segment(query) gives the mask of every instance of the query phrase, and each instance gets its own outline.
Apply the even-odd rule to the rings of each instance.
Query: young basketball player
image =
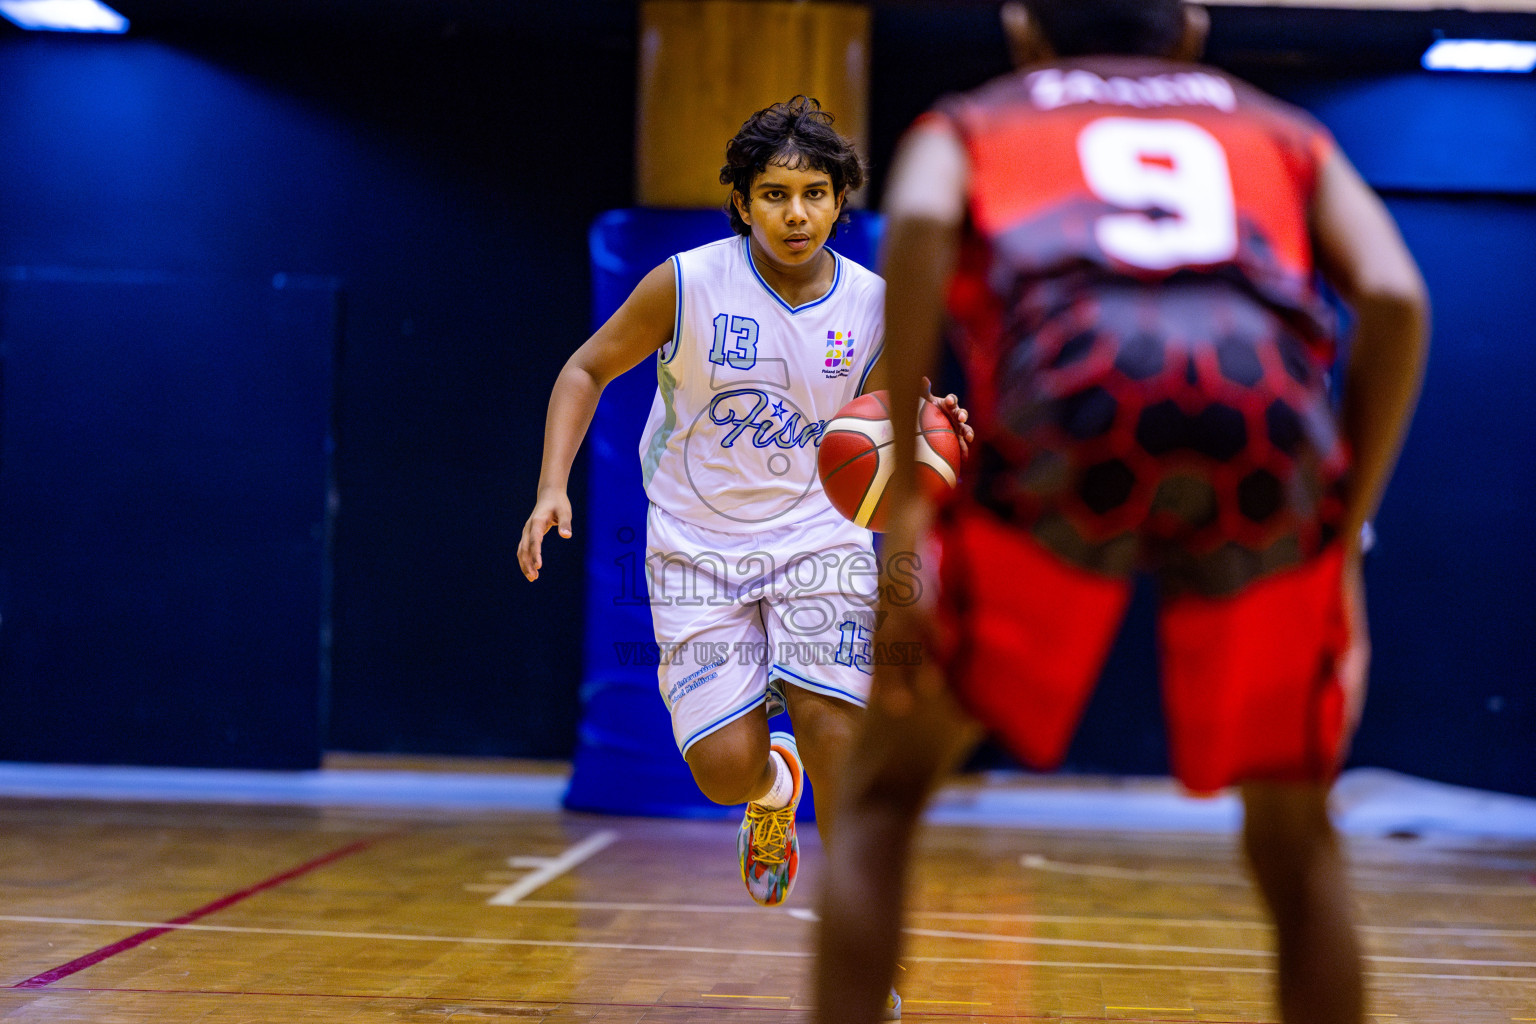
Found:
[[[869,688],[875,564],[870,535],[833,510],[816,479],[816,450],[824,423],[867,386],[883,341],[884,283],[878,276],[828,250],[849,192],[865,182],[861,159],[815,100],[798,97],[755,113],[728,144],[720,181],[732,187],[728,208],[735,236],[679,254],[647,274],[618,311],[569,359],[554,387],[549,407],[538,497],[519,544],[519,564],[530,581],[540,571],[542,537],[553,527],[569,538],[573,521],[566,488],[570,466],[606,383],[650,356],[656,359],[658,390],[639,448],[648,499],[647,570],[655,636],[664,653],[658,683],[671,714],[675,740],[703,794],[719,804],[749,804],[738,836],[739,870],[754,901],[781,904],[795,882],[799,853],[794,816],[807,774],[817,787],[820,831],[830,831],[842,765]],[[785,702],[795,734],[768,731],[769,700]],[[962,414],[951,395],[941,404],[965,433]]]
[[[845,780],[822,909],[817,1019],[827,1024],[873,1021],[897,958],[901,895],[914,825],[927,795],[980,721],[1034,767],[1058,765],[1123,613],[1133,570],[1151,568],[1161,587],[1160,632],[1173,773],[1194,792],[1241,785],[1246,855],[1278,931],[1279,1007],[1287,1023],[1360,1024],[1363,1012],[1359,958],[1341,854],[1325,801],[1361,707],[1367,644],[1357,539],[1381,497],[1416,398],[1426,347],[1426,300],[1418,271],[1385,209],[1317,122],[1221,72],[1191,63],[1203,43],[1204,10],[1172,0],[1030,0],[1003,8],[1020,71],[939,105],[908,132],[887,187],[887,350],[897,463],[887,542],[899,549],[926,543],[937,564],[937,607],[889,606],[880,641],[925,641],[930,655],[919,669],[882,664]],[[920,375],[933,360],[945,298],[970,387],[977,441],[967,486],[941,510],[928,509],[912,481],[911,413]],[[1323,377],[1335,353],[1336,328],[1313,280],[1318,271],[1351,303],[1357,318],[1339,417],[1329,405]]]

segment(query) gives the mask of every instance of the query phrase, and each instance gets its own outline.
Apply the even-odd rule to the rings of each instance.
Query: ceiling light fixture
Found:
[[[46,31],[125,33],[128,29],[128,19],[98,0],[0,0],[0,15],[24,29]]]
[[[1499,40],[1441,39],[1432,44],[1422,57],[1421,63],[1427,70],[1448,71],[1497,72],[1529,72],[1536,68],[1536,42],[1523,42]]]

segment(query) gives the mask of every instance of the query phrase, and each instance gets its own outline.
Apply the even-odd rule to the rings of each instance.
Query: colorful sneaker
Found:
[[[766,705],[767,717],[770,719],[787,711],[787,703],[784,692],[782,681],[776,678],[771,678],[767,684]]]
[[[898,993],[893,988],[890,992],[882,1017],[882,1019],[889,1021],[901,1020],[901,1010],[902,1002]]]
[[[803,773],[794,737],[788,733],[775,731],[770,736],[771,749],[779,752],[794,775],[794,792],[790,803],[785,808],[771,809],[750,802],[738,833],[738,850],[740,873],[750,895],[759,905],[774,906],[781,904],[790,894],[798,871],[799,845],[795,827],[795,813],[804,789]]]

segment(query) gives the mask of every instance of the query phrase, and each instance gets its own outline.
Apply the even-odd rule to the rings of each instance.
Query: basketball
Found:
[[[845,406],[826,425],[818,452],[818,473],[828,498],[836,510],[856,524],[881,532],[885,523],[885,488],[893,469],[894,446],[887,391],[881,390],[862,395]],[[955,486],[960,462],[960,442],[946,415],[935,404],[925,401],[920,412],[916,455],[918,483],[930,497],[938,499]]]

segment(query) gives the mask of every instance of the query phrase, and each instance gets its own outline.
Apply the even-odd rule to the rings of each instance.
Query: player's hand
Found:
[[[959,439],[960,447],[960,455],[962,462],[967,456],[970,443],[974,438],[974,429],[968,425],[968,411],[960,406],[957,396],[952,393],[941,398],[933,395],[931,380],[924,376],[925,398],[939,408],[948,418]]]
[[[519,565],[526,578],[530,581],[536,580],[542,567],[542,544],[544,536],[552,527],[557,528],[560,536],[567,539],[571,537],[572,510],[568,497],[563,489],[540,494],[533,510],[525,524],[517,551]]]
[[[1349,637],[1348,645],[1339,659],[1337,673],[1344,697],[1343,716],[1343,732],[1340,745],[1340,762],[1346,755],[1363,712],[1371,651],[1360,552],[1354,544],[1346,552],[1342,578],[1344,609]]]

